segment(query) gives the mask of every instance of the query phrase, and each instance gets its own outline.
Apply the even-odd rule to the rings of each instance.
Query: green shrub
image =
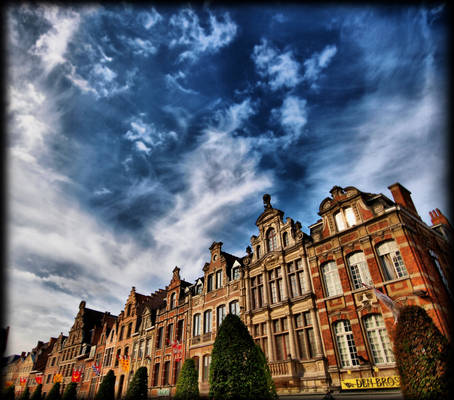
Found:
[[[60,387],[60,382],[59,382],[54,383],[54,384],[49,392],[46,397],[46,400],[61,400]]]
[[[77,400],[77,383],[73,382],[72,382],[70,383],[69,383],[67,387],[66,387],[62,397],[62,400]]]
[[[401,380],[401,388],[405,399],[431,400],[448,398],[449,391],[452,386],[452,355],[451,348],[447,340],[440,332],[424,309],[417,306],[406,306],[401,308],[395,332],[394,349],[397,367]]]
[[[148,387],[147,382],[147,377],[148,375],[146,367],[140,367],[135,373],[126,393],[125,400],[146,400],[147,398]]]
[[[270,395],[270,399],[277,400],[278,398],[274,382],[272,379],[271,371],[267,362],[266,357],[259,345],[256,344],[256,349],[259,355],[260,359],[264,366],[267,383],[268,388],[269,388]]]
[[[42,384],[39,384],[34,391],[30,399],[31,400],[41,400],[43,399],[42,392]]]
[[[238,316],[232,314],[228,314],[219,328],[212,352],[212,361],[210,369],[210,397],[216,400],[237,399],[273,399],[273,394],[270,390],[266,372],[266,367],[249,332]]]
[[[19,398],[19,400],[29,400],[30,398],[30,391],[28,386],[27,386]]]
[[[191,357],[185,360],[180,373],[178,379],[176,387],[176,393],[174,398],[178,400],[190,400],[199,398],[198,377],[198,373],[194,361]]]
[[[116,378],[113,370],[109,370],[107,374],[104,377],[100,385],[95,397],[95,400],[115,400],[115,380]]]

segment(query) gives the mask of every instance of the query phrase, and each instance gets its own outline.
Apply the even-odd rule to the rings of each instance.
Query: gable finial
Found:
[[[263,197],[264,208],[267,209],[273,208],[272,207],[270,201],[271,200],[271,196],[268,194],[264,194]]]

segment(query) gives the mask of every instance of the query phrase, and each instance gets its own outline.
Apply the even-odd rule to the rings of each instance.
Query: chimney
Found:
[[[411,192],[401,185],[400,183],[396,182],[388,187],[392,194],[395,203],[403,207],[410,212],[420,219],[420,217],[417,212],[411,197]]]
[[[429,212],[431,219],[432,226],[433,225],[440,225],[438,224],[450,226],[450,224],[448,220],[441,211],[437,208],[436,209]]]

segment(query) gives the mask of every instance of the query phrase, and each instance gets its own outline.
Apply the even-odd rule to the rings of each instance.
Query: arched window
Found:
[[[389,338],[383,318],[380,314],[369,314],[364,319],[364,323],[366,331],[369,347],[371,351],[374,363],[377,364],[385,364],[394,362],[394,355],[393,355]]]
[[[283,241],[283,247],[287,247],[289,245],[288,232],[284,232],[282,237]]]
[[[322,275],[324,280],[327,297],[338,295],[342,294],[343,292],[339,275],[336,263],[334,261],[330,261],[322,266]]]
[[[348,266],[349,266],[352,278],[354,289],[358,289],[363,287],[363,283],[368,285],[372,284],[372,280],[370,274],[365,257],[363,252],[357,252],[352,254],[347,257]]]
[[[204,333],[208,333],[211,332],[212,328],[212,311],[210,310],[208,310],[204,312],[204,324],[203,331]]]
[[[229,303],[229,311],[230,313],[238,316],[240,315],[240,313],[239,301],[235,300]]]
[[[268,251],[274,251],[277,247],[277,240],[276,236],[275,231],[272,227],[271,229],[269,229],[266,236],[267,240]]]
[[[336,338],[336,341],[340,359],[341,367],[349,367],[361,365],[360,364],[350,322],[349,320],[342,320],[335,322],[333,326]]]
[[[392,241],[387,241],[380,244],[376,247],[377,253],[379,257],[385,280],[391,280],[396,279],[407,276],[408,274],[404,263],[399,250],[395,241],[391,240]]]

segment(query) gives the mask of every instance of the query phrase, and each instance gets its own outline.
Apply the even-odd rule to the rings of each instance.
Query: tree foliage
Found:
[[[147,400],[147,395],[148,390],[147,379],[148,375],[146,367],[140,367],[135,373],[126,393],[125,400]]]
[[[194,359],[189,358],[185,360],[180,373],[178,379],[176,387],[176,393],[174,398],[178,400],[190,400],[199,398],[198,377],[198,373],[195,364]]]
[[[46,397],[46,400],[59,400],[61,399],[60,388],[60,382],[59,382],[54,383],[54,384],[49,392]]]
[[[107,374],[104,377],[100,385],[95,397],[95,400],[115,400],[115,380],[116,378],[113,370],[109,370]]]
[[[401,309],[395,333],[394,346],[397,367],[401,380],[401,388],[405,399],[416,399],[431,400],[448,398],[449,391],[452,386],[452,349],[447,340],[441,333],[423,308],[416,306],[406,306]]]
[[[30,399],[31,400],[42,400],[43,396],[42,395],[42,384],[38,384],[38,385],[35,389]]]
[[[62,400],[76,400],[77,398],[77,383],[73,382],[69,383],[67,387],[66,387],[62,397]]]
[[[210,397],[216,400],[221,399],[274,399],[273,394],[270,389],[266,371],[266,363],[257,348],[252,338],[247,329],[238,316],[229,313],[225,318],[219,329],[213,348],[212,355],[212,361],[210,371]]]

